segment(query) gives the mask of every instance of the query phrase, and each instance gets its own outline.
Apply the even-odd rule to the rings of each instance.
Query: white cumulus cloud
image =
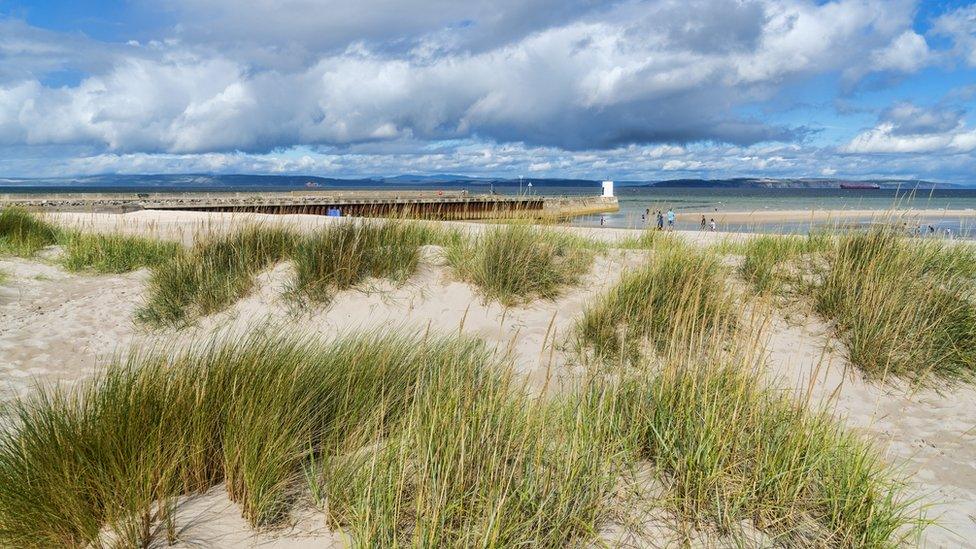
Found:
[[[625,3],[600,9],[572,4],[557,16],[539,16],[550,2],[504,5],[496,21],[478,3],[468,8],[435,4],[398,16],[389,4],[378,10],[316,9],[303,23],[297,10],[266,11],[264,3],[241,5],[216,2],[186,4],[227,23],[206,31],[200,26],[181,26],[182,40],[157,41],[130,54],[113,50],[111,66],[88,76],[73,86],[48,86],[33,78],[0,86],[0,144],[87,144],[118,152],[167,152],[264,151],[303,145],[334,145],[403,140],[429,141],[476,137],[501,142],[522,142],[576,150],[609,148],[634,143],[687,143],[706,140],[742,144],[799,139],[803,130],[764,122],[735,113],[736,106],[772,95],[783,84],[830,70],[843,70],[865,61],[858,51],[894,45],[882,56],[886,69],[912,70],[902,50],[917,51],[918,37],[903,28],[910,22],[911,3],[874,0],[840,0],[823,4],[800,0],[764,1],[697,0],[694,13],[712,15],[691,20],[676,0]],[[496,25],[522,14],[534,23],[507,41],[461,41],[462,46],[416,54],[417,44],[449,20],[463,20],[466,12],[475,19],[449,31],[462,36],[481,25]],[[269,63],[267,56],[230,47],[254,30],[253,45],[266,49],[289,29],[292,39],[307,46],[298,67]],[[349,23],[366,41],[342,33],[317,41],[312,22],[328,16]],[[367,30],[399,28],[404,45]]]
[[[866,156],[881,152],[972,152],[974,138],[962,108],[923,109],[898,102],[846,145],[808,145],[818,128],[797,117],[766,117],[762,107],[782,103],[809,83],[841,75],[846,83],[867,80],[875,73],[894,78],[912,74],[954,55],[976,66],[976,7],[960,8],[938,17],[924,36],[915,30],[915,0],[514,0],[458,2],[439,0],[288,1],[171,0],[164,9],[176,24],[151,36],[122,36],[115,42],[37,28],[15,19],[0,19],[0,172],[170,170],[300,172],[346,174],[446,171],[585,175],[712,172],[819,173],[827,163],[840,174],[868,171]],[[943,160],[956,173],[972,165],[972,158]],[[848,164],[823,161],[838,149],[848,155]]]
[[[899,103],[883,112],[877,125],[858,134],[843,148],[847,153],[968,153],[976,150],[976,131],[966,125],[961,111],[942,108],[922,108],[910,103]]]

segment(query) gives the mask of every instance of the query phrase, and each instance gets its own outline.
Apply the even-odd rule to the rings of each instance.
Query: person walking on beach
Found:
[[[668,227],[669,231],[674,229],[675,217],[676,217],[674,211],[670,207],[667,213]]]
[[[712,218],[709,225],[710,229],[711,232],[715,232],[717,230],[717,226],[715,220]]]
[[[701,220],[700,229],[701,231],[705,231],[706,229],[706,219],[704,215],[703,215]]]
[[[663,230],[664,222],[663,214],[659,209],[657,212],[657,229],[659,230]]]
[[[601,215],[600,221],[600,225],[601,227],[605,225],[605,216],[603,215]]]

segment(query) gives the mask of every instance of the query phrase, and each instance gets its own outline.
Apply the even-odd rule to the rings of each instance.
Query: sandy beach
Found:
[[[509,307],[484,300],[475,287],[454,278],[438,246],[424,247],[419,270],[402,285],[376,279],[339,293],[329,305],[297,311],[284,296],[293,265],[283,262],[259,274],[256,290],[229,309],[207,317],[182,330],[149,330],[134,321],[134,312],[143,302],[148,270],[118,275],[69,274],[54,262],[58,250],[46,250],[36,259],[0,258],[0,268],[9,278],[0,284],[0,368],[4,381],[0,399],[26,394],[35,383],[70,382],[85,378],[112,356],[132,348],[167,344],[260,326],[330,337],[342,332],[398,327],[464,332],[515,358],[518,371],[535,387],[576,375],[566,342],[586,303],[598,296],[644,260],[644,251],[615,249],[599,256],[581,283],[570,288],[558,298]],[[931,506],[927,513],[939,523],[925,531],[924,545],[935,547],[973,546],[976,528],[976,389],[966,386],[940,391],[866,381],[849,362],[843,343],[834,336],[829,323],[811,312],[786,312],[773,308],[764,327],[770,383],[798,395],[812,407],[826,406],[845,424],[880,443],[890,461],[910,478],[909,492]],[[196,238],[227,232],[250,223],[276,223],[307,232],[339,220],[317,216],[278,216],[153,212],[126,214],[53,214],[47,218],[61,226],[104,232],[148,234],[189,244]],[[318,547],[343,543],[340,534],[328,531],[314,514],[301,518],[286,532],[251,533],[217,486],[206,496],[187,503],[182,512],[194,516],[197,540],[212,547]],[[872,217],[876,212],[854,210],[839,212],[722,212],[717,220],[742,222]],[[563,230],[611,243],[638,236],[638,231],[559,227]],[[700,247],[751,236],[704,232],[678,232],[679,237]],[[914,210],[909,216],[938,216],[944,211]],[[457,223],[468,231],[482,231],[486,225]],[[734,266],[742,258],[730,255],[726,260]],[[648,532],[658,532],[659,525],[648,525]],[[687,220],[701,214],[678,214]]]

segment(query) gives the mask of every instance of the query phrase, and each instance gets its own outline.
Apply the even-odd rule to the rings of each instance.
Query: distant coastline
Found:
[[[450,174],[428,175],[402,175],[386,177],[356,178],[334,178],[300,175],[208,174],[147,174],[133,175],[109,174],[91,176],[52,178],[0,178],[0,193],[26,192],[187,191],[208,191],[212,192],[256,190],[340,189],[427,188],[469,189],[473,192],[501,192],[510,193],[514,190],[544,194],[547,189],[563,189],[599,192],[600,180],[564,178],[490,178]],[[909,179],[774,178],[730,178],[723,179],[617,180],[617,188],[734,189],[838,189],[843,185],[876,185],[882,189],[959,189],[976,188],[972,185]]]

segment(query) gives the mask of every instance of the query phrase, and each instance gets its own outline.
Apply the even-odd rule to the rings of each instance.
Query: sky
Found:
[[[59,177],[114,173],[262,173],[353,177],[451,173],[471,176],[640,180],[743,177],[905,178],[976,184],[976,3],[959,1],[865,0],[465,0],[136,0],[120,1],[0,0],[0,177]]]

